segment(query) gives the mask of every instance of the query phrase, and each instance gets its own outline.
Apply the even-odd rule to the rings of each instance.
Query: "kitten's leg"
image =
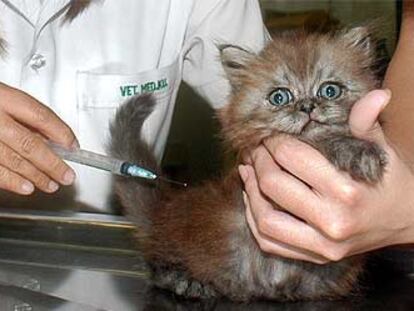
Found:
[[[217,297],[217,293],[211,286],[203,284],[191,278],[183,271],[176,270],[171,268],[163,267],[152,267],[153,271],[153,282],[157,287],[169,290],[180,296],[187,298],[195,298],[208,299]]]
[[[328,139],[323,142],[321,150],[324,154],[336,167],[349,173],[355,180],[362,180],[371,183],[375,183],[381,180],[387,160],[386,157],[386,153],[375,143],[358,139],[350,136],[343,136]]]

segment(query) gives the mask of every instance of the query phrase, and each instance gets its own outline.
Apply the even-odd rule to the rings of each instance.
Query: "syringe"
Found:
[[[187,184],[176,181],[160,176],[153,172],[136,164],[114,158],[108,156],[85,150],[79,149],[70,150],[56,144],[49,142],[49,145],[53,151],[63,159],[110,172],[117,175],[141,178],[151,180],[155,180],[157,179],[187,187]]]

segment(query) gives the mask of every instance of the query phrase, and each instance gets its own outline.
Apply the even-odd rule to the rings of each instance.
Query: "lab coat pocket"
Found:
[[[146,126],[148,134],[155,141],[157,134],[162,126],[161,123],[171,111],[172,115],[171,107],[179,84],[179,79],[178,60],[171,65],[161,68],[134,74],[109,74],[95,73],[90,71],[77,73],[77,91],[79,139],[82,145],[96,151],[104,151],[104,146],[108,141],[108,126],[115,113],[118,106],[130,97],[146,93],[152,93],[157,102],[157,106],[153,114],[158,115],[155,119],[151,115],[151,126]]]

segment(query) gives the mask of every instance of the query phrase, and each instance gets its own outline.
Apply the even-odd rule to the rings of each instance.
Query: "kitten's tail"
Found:
[[[141,132],[143,123],[153,110],[156,103],[154,99],[151,95],[142,95],[133,98],[124,103],[117,111],[115,118],[110,126],[111,141],[109,148],[111,155],[117,158],[135,163],[151,170],[156,173],[160,172],[155,158],[146,142],[141,139]],[[139,178],[116,177],[115,182],[115,191],[125,209],[126,214],[134,221],[138,228],[145,234],[149,227],[149,210],[155,208],[159,200],[159,191],[156,184]]]

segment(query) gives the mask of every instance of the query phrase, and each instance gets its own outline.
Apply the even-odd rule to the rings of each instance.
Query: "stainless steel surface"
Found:
[[[222,300],[217,302],[211,301],[201,302],[181,300],[168,293],[151,288],[148,278],[148,273],[139,253],[134,249],[134,242],[131,237],[133,226],[121,217],[106,215],[91,215],[79,213],[55,214],[48,212],[37,212],[29,216],[15,211],[0,210],[0,311],[7,310],[18,311],[55,310],[59,311],[74,310],[114,310],[118,311],[141,310],[178,310],[182,311],[203,310],[278,310],[282,311],[333,310],[414,310],[414,281],[407,276],[387,273],[382,266],[374,265],[374,275],[379,276],[369,286],[365,285],[363,294],[340,301],[307,302],[303,303],[278,303],[260,302],[249,304],[236,304]],[[386,258],[393,258],[388,253]],[[401,254],[397,253],[399,259]]]
[[[0,285],[0,298],[2,310],[17,310],[21,311],[38,310],[57,310],[62,311],[71,310],[94,311],[99,309],[89,306],[73,302],[36,291],[24,287],[9,285]],[[24,302],[26,301],[30,301],[30,303]]]
[[[18,213],[2,211],[0,221],[0,298],[0,310],[135,310],[140,305],[139,296],[147,287],[147,276],[144,265],[138,254],[134,249],[131,234],[132,225],[121,217],[81,214],[55,215],[43,212],[30,216]],[[16,301],[13,308],[9,308],[11,301]]]

